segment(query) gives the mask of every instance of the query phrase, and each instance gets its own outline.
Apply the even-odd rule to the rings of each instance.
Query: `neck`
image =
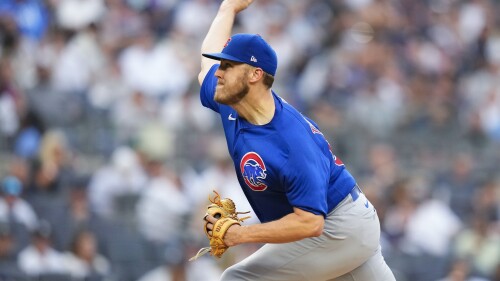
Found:
[[[237,104],[231,106],[237,111],[239,116],[240,116],[246,120],[250,123],[256,125],[263,125],[267,124],[271,121],[274,116],[275,110],[275,104],[273,96],[271,90],[256,92],[249,92],[246,97]]]

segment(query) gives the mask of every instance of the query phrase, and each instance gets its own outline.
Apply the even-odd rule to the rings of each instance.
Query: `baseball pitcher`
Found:
[[[376,211],[357,185],[356,181],[343,164],[333,153],[329,144],[315,122],[300,113],[272,90],[278,63],[275,51],[261,36],[253,34],[236,34],[231,36],[235,17],[251,4],[253,0],[223,0],[201,47],[200,96],[202,104],[220,115],[228,146],[241,187],[261,223],[250,225],[241,224],[242,219],[230,214],[234,209],[230,202],[224,204],[232,207],[230,212],[221,209],[224,205],[220,198],[213,200],[205,219],[205,231],[211,242],[206,251],[215,256],[221,256],[228,247],[244,243],[266,243],[259,250],[242,261],[226,269],[220,280],[227,281],[243,280],[278,281],[306,280],[317,281],[329,280],[342,281],[391,281],[396,280],[381,254],[379,221]]]

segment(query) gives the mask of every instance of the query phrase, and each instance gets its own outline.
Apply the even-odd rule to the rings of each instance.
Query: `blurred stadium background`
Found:
[[[2,182],[0,205],[0,280],[147,281],[216,281],[222,270],[255,250],[259,245],[235,246],[220,261],[206,256],[193,263],[185,261],[206,243],[200,220],[209,193],[215,188],[225,196],[234,198],[240,210],[250,209],[238,186],[216,115],[199,105],[197,78],[200,45],[218,6],[219,0],[0,0],[0,175]],[[239,16],[235,31],[259,33],[276,48],[280,62],[274,90],[307,115],[315,119],[337,154],[346,164],[377,209],[381,218],[383,252],[398,281],[461,281],[500,280],[500,2],[496,0],[314,0],[256,0],[252,7]]]

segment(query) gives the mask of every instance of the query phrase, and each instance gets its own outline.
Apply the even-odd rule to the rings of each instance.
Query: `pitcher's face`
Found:
[[[221,60],[220,66],[214,75],[218,78],[214,100],[219,103],[227,105],[232,105],[237,103],[243,99],[247,95],[249,91],[248,78],[248,69],[245,64],[225,60]]]

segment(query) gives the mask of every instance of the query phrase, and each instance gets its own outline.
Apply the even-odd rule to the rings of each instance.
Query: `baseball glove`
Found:
[[[212,233],[210,235],[208,227],[209,222],[207,220],[204,225],[204,230],[206,235],[210,242],[210,246],[200,249],[196,255],[190,259],[190,261],[194,260],[208,252],[213,256],[220,258],[229,247],[224,242],[224,236],[226,232],[232,225],[236,224],[241,225],[239,224],[250,217],[250,216],[239,218],[239,214],[245,214],[250,212],[236,212],[236,207],[233,201],[228,198],[221,199],[220,195],[214,190],[215,196],[213,199],[209,196],[210,205],[208,205],[206,214],[204,219],[208,214],[219,220],[213,225]]]

